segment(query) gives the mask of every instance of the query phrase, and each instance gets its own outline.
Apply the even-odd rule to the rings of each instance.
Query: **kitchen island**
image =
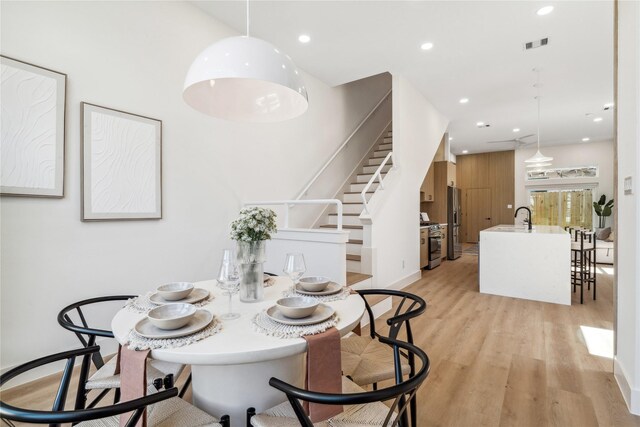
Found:
[[[569,233],[558,226],[533,226],[533,230],[528,230],[526,226],[500,225],[480,231],[479,254],[479,285],[481,293],[491,294],[567,305],[571,305],[570,267],[571,241]]]

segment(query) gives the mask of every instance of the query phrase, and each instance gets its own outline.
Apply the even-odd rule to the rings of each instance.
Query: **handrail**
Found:
[[[276,205],[285,205],[287,208],[285,212],[284,222],[285,222],[284,228],[289,229],[289,211],[290,205],[303,204],[307,205],[318,204],[335,204],[337,207],[337,230],[342,230],[343,214],[343,203],[338,199],[314,199],[312,200],[291,200],[269,201],[246,202],[244,206],[253,206]]]
[[[382,174],[382,170],[389,160],[392,158],[393,152],[389,152],[377,169],[364,188],[361,193],[361,197],[363,202],[363,206],[366,213],[370,214],[368,207],[368,203],[366,199],[366,194],[367,192],[373,184],[377,176],[379,183],[379,188],[384,189]]]
[[[347,138],[342,144],[334,153],[323,166],[315,175],[296,198],[296,200],[300,200],[307,192],[310,188],[331,163],[348,143],[351,139],[363,125],[370,117],[391,94],[392,90],[389,90],[384,96],[367,115],[358,125],[355,129]]]

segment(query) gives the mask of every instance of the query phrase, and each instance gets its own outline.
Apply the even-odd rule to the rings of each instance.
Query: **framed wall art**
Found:
[[[82,221],[107,220],[161,219],[161,159],[162,122],[155,119],[81,102],[82,134]]]
[[[58,72],[0,55],[1,92],[0,137],[0,194],[15,196],[48,197],[63,197],[64,192],[65,111],[66,83],[66,75]]]

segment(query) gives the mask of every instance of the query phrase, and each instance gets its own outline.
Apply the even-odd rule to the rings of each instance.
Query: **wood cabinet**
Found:
[[[457,181],[456,176],[456,165],[453,163],[445,161],[433,162],[432,168],[434,171],[434,190],[433,203],[424,204],[426,211],[429,215],[430,220],[439,223],[447,223],[447,188],[453,184],[455,185]]]
[[[420,229],[420,268],[425,268],[428,264],[429,260],[428,243],[428,229]]]
[[[420,192],[420,202],[429,202],[434,201],[435,178],[434,163],[432,163],[422,184]]]

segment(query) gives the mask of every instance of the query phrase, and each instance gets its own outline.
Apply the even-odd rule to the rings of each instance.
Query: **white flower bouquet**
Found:
[[[253,242],[271,239],[271,233],[277,232],[276,221],[276,214],[272,209],[257,207],[248,207],[241,210],[238,218],[231,223],[231,231],[230,235],[231,239],[241,242]]]

